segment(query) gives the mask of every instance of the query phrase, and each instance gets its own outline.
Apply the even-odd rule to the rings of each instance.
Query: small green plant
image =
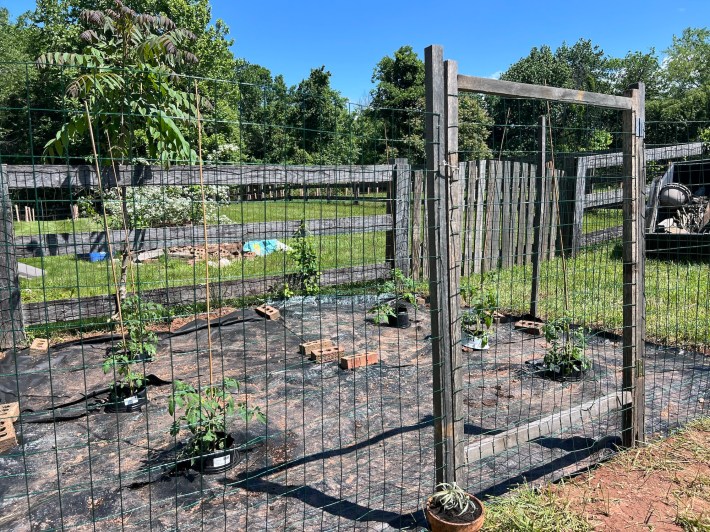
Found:
[[[381,302],[371,308],[368,312],[373,314],[373,320],[376,324],[380,325],[389,324],[389,317],[396,317],[396,313],[394,307],[387,302]]]
[[[443,482],[437,485],[436,488],[437,491],[432,495],[431,505],[442,510],[444,512],[460,516],[468,511],[475,512],[477,507],[474,502],[465,491],[454,482],[450,483]]]
[[[318,268],[318,258],[311,238],[308,237],[305,222],[302,221],[295,235],[295,238],[291,245],[292,249],[288,252],[296,264],[297,277],[300,285],[300,289],[307,295],[316,295],[320,288],[319,283],[321,273]]]
[[[389,293],[394,293],[397,300],[401,300],[413,304],[416,302],[417,284],[411,277],[405,276],[401,270],[395,268],[392,273],[392,279],[385,282],[382,286],[383,291]]]
[[[122,312],[123,322],[126,333],[125,343],[119,346],[135,358],[152,358],[156,354],[158,339],[156,333],[147,329],[147,323],[158,321],[164,317],[164,307],[159,304],[142,300],[136,295],[132,295],[125,298],[122,303]]]
[[[571,329],[572,320],[568,317],[563,317],[547,322],[543,328],[543,333],[547,342],[551,344],[544,358],[544,364],[547,369],[563,375],[582,372],[591,367],[591,362],[584,353],[586,342],[583,329]]]
[[[145,384],[145,374],[134,371],[133,369],[138,362],[132,356],[127,346],[123,341],[111,348],[104,360],[102,369],[105,374],[113,373],[114,377],[114,381],[111,385],[112,392],[115,397],[124,396],[122,395],[132,396]]]
[[[467,303],[469,308],[462,313],[462,327],[468,334],[482,338],[481,345],[484,348],[488,343],[493,325],[494,321],[494,313],[496,306],[496,298],[494,293],[488,291],[474,290],[463,291],[470,287],[466,287],[461,289],[462,296]]]
[[[266,418],[258,407],[249,408],[245,402],[235,401],[232,393],[239,392],[239,383],[234,379],[226,378],[222,384],[210,386],[200,389],[182,381],[175,381],[173,392],[169,399],[168,408],[170,415],[175,415],[177,409],[182,409],[183,413],[175,419],[170,430],[171,436],[177,436],[183,427],[190,431],[191,437],[186,448],[186,454],[191,457],[192,461],[199,455],[224,449],[226,444],[226,428],[228,418],[236,413],[245,421],[255,419],[261,422],[265,422]]]

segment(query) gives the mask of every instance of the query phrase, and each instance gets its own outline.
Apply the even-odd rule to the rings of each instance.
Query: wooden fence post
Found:
[[[399,158],[394,161],[393,172],[388,194],[387,211],[392,217],[392,229],[386,234],[386,253],[387,261],[395,268],[399,269],[408,277],[410,269],[409,229],[411,188],[412,188],[411,168],[406,158]]]
[[[13,209],[9,194],[7,175],[7,169],[6,165],[0,165],[0,301],[0,349],[10,349],[25,341],[17,262],[15,248],[13,217]]]
[[[412,248],[411,252],[412,260],[412,265],[411,276],[416,280],[420,280],[422,270],[421,266],[422,250],[422,200],[423,182],[424,176],[421,170],[414,171],[413,188],[412,215]]]
[[[410,272],[410,264],[409,227],[411,204],[412,178],[411,168],[406,158],[395,160],[395,198],[394,221],[394,249],[395,267],[401,270],[405,276],[409,276]]]
[[[462,181],[459,176],[458,153],[458,103],[457,64],[452,61],[443,62],[443,49],[439,46],[428,46],[425,51],[427,187],[427,199],[429,214],[430,279],[432,329],[432,350],[434,381],[433,385],[436,470],[436,482],[455,482],[458,470],[464,466],[464,440],[462,412],[462,372],[460,356],[460,322],[459,293],[461,250]]]
[[[533,226],[534,232],[532,254],[532,281],[530,315],[535,319],[538,315],[538,307],[540,276],[540,267],[541,257],[543,253],[543,227],[546,218],[545,213],[545,207],[547,200],[545,196],[546,189],[545,185],[546,181],[546,137],[547,131],[546,118],[543,114],[539,119],[538,137],[537,141],[538,145],[538,157],[534,191],[531,188],[531,195],[534,199],[534,211]]]
[[[625,91],[625,96],[630,97],[632,102],[631,109],[623,111],[623,218],[623,357],[622,390],[631,392],[631,403],[625,405],[622,414],[622,445],[630,447],[645,440],[645,372],[644,368],[645,334],[645,294],[644,267],[645,242],[644,238],[645,224],[645,163],[644,140],[645,116],[645,87],[642,82]]]

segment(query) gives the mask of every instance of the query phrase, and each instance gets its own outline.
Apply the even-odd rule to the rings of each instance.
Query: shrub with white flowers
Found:
[[[202,221],[202,200],[200,186],[146,186],[126,188],[126,206],[127,216],[126,225],[130,228],[139,228],[184,225],[199,223]],[[230,223],[229,217],[219,214],[219,206],[229,202],[229,188],[225,186],[205,186],[207,223]],[[120,188],[114,188],[104,194],[104,203],[111,228],[123,228],[123,218]],[[100,206],[92,212],[88,208],[84,209],[86,214],[95,215],[100,212]]]

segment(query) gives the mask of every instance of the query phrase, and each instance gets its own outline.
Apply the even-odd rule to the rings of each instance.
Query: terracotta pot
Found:
[[[425,514],[428,522],[431,528],[432,532],[475,532],[481,529],[483,525],[485,517],[485,510],[483,505],[479,499],[472,495],[468,494],[469,497],[480,511],[478,517],[473,521],[465,523],[446,521],[441,517],[430,512],[430,507],[432,500],[431,496],[427,501],[425,508]]]

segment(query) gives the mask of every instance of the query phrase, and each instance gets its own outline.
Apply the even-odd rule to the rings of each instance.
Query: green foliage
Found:
[[[548,370],[564,375],[585,371],[591,367],[591,362],[584,353],[586,342],[583,329],[576,329],[572,330],[570,326],[572,322],[571,318],[565,316],[547,322],[543,328],[543,333],[547,342],[551,345],[544,357],[544,363]]]
[[[132,393],[142,386],[145,381],[145,375],[132,370],[136,364],[140,364],[144,360],[150,360],[156,355],[158,338],[154,332],[147,329],[147,324],[161,319],[165,316],[165,311],[162,305],[148,301],[143,301],[136,295],[132,295],[125,298],[121,303],[122,316],[125,336],[119,343],[111,347],[103,363],[103,370],[105,374],[113,372],[114,376],[113,388],[128,387]]]
[[[367,312],[373,314],[373,320],[375,324],[381,325],[388,324],[390,317],[396,317],[396,313],[394,307],[388,302],[381,302],[369,309]]]
[[[300,225],[291,246],[289,254],[295,262],[296,266],[296,274],[298,281],[300,290],[307,295],[315,295],[319,292],[320,288],[319,282],[321,273],[318,267],[318,257],[312,239],[308,236],[304,221]]]
[[[466,492],[454,482],[450,483],[443,482],[436,486],[436,491],[432,496],[432,506],[439,508],[443,511],[452,514],[460,516],[467,512],[476,510],[476,505]]]
[[[259,407],[248,407],[245,401],[235,401],[232,392],[239,392],[239,383],[231,378],[225,378],[222,385],[208,386],[200,389],[182,381],[175,381],[172,393],[168,402],[168,408],[170,415],[175,416],[177,410],[183,409],[182,415],[177,416],[171,427],[170,432],[171,436],[177,436],[184,427],[192,434],[186,449],[188,456],[194,458],[204,453],[224,449],[226,439],[220,438],[219,433],[226,433],[228,418],[235,414],[245,421],[254,419],[264,423],[266,419]]]
[[[392,279],[387,281],[382,285],[382,291],[389,293],[394,293],[396,300],[402,300],[412,304],[416,304],[417,282],[413,279],[405,275],[400,269],[395,268],[392,272]]]
[[[201,191],[199,186],[156,186],[126,187],[124,199],[121,188],[115,188],[103,194],[105,208],[109,225],[113,228],[123,228],[123,202],[125,198],[126,216],[126,224],[128,228],[160,227],[202,223],[203,216]],[[230,219],[220,212],[220,205],[229,204],[229,190],[227,186],[205,186],[205,204],[208,223],[230,223]],[[102,224],[102,218],[96,212],[95,206],[91,205],[84,213],[91,214],[93,210],[95,220]],[[89,202],[85,201],[80,204],[85,208]]]
[[[131,341],[121,342],[111,347],[104,360],[102,368],[105,375],[113,372],[114,380],[111,386],[115,394],[119,388],[129,388],[130,395],[134,395],[143,385],[145,381],[145,374],[137,372],[132,369],[138,364],[142,364],[141,361],[136,360],[131,350]]]
[[[482,339],[482,347],[485,347],[488,343],[494,321],[494,313],[497,306],[496,296],[493,292],[480,290],[475,288],[469,283],[461,287],[461,296],[464,302],[469,308],[465,309],[462,313],[461,319],[463,328],[467,333]]]
[[[165,16],[136,13],[118,0],[114,0],[115,9],[81,11],[80,18],[88,27],[80,36],[87,45],[82,52],[48,52],[41,55],[37,61],[38,67],[45,68],[54,65],[76,71],[76,75],[66,89],[67,96],[77,103],[77,110],[44,147],[48,156],[63,157],[71,143],[87,135],[89,119],[78,104],[82,99],[87,102],[92,118],[94,133],[100,141],[102,154],[122,162],[132,154],[141,155],[134,144],[142,139],[145,156],[166,165],[175,161],[196,161],[196,156],[179,125],[195,116],[194,98],[189,91],[176,87],[177,69],[184,65],[197,62],[196,56],[183,48],[185,44],[195,38],[192,32],[176,26],[174,22]]]

